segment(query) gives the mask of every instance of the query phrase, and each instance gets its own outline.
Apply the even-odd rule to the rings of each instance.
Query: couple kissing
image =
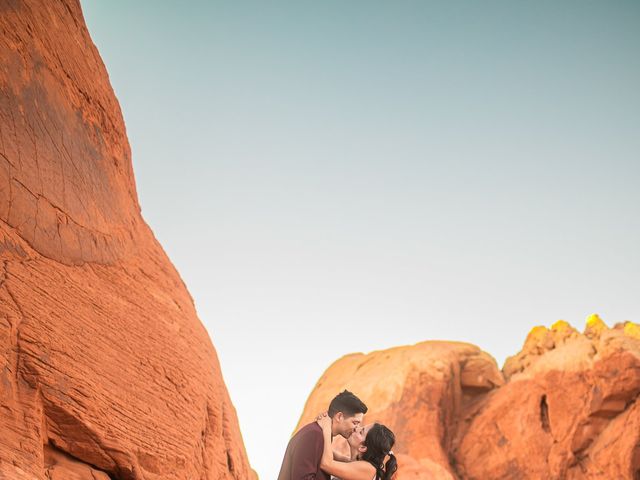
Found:
[[[364,415],[369,408],[354,394],[346,390],[336,396],[330,403],[327,412],[317,416],[315,421],[302,427],[290,440],[285,453],[278,480],[329,480],[333,478],[341,480],[391,480],[397,469],[397,461],[391,450],[395,442],[395,434],[384,425],[377,423],[362,425]],[[349,445],[350,455],[346,456],[332,450],[332,438],[338,435],[344,436]]]

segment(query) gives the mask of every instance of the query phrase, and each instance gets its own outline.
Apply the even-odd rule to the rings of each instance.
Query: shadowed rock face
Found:
[[[640,474],[640,332],[637,325],[629,322],[610,329],[596,316],[590,316],[583,335],[561,320],[550,328],[536,327],[528,337],[521,352],[506,361],[501,373],[492,358],[472,345],[449,342],[429,342],[372,353],[349,355],[335,362],[318,382],[305,407],[299,426],[308,422],[319,412],[325,410],[334,394],[346,388],[358,394],[370,407],[364,423],[380,421],[396,432],[397,443],[393,450],[399,455],[399,479],[462,479],[466,480],[531,479],[639,479]]]
[[[0,310],[0,479],[247,479],[251,476],[234,409],[229,399],[214,348],[195,311],[193,302],[180,278],[140,214],[125,127],[105,69],[87,31],[78,0],[37,1],[0,1]]]

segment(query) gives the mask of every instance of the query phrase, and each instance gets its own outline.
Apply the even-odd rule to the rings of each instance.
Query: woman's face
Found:
[[[355,428],[354,432],[351,434],[347,440],[350,446],[354,448],[358,448],[364,445],[364,441],[368,432],[374,424],[369,424],[367,425],[361,425]]]

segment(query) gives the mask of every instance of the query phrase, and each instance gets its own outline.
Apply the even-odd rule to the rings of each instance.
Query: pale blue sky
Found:
[[[178,2],[82,0],[88,27],[106,65],[126,121],[143,214],[182,275],[218,351],[226,381],[238,413],[250,460],[263,479],[275,478],[289,436],[316,379],[340,355],[433,339],[471,341],[494,355],[499,362],[518,351],[530,327],[565,319],[582,329],[585,316],[596,311],[609,323],[640,318],[640,3],[632,1],[441,2],[415,1]]]

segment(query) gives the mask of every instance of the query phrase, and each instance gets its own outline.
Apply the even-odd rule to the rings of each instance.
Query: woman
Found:
[[[357,460],[349,462],[343,462],[334,459],[331,442],[331,418],[324,415],[317,421],[323,430],[324,440],[324,448],[321,463],[322,470],[343,480],[390,480],[393,476],[397,469],[397,462],[391,450],[395,442],[395,436],[386,426],[376,423],[371,426],[361,427],[362,432],[353,432],[361,435],[366,433],[363,444],[356,446],[354,442],[349,442],[352,454],[356,456]],[[384,460],[388,455],[389,459],[385,465]]]

